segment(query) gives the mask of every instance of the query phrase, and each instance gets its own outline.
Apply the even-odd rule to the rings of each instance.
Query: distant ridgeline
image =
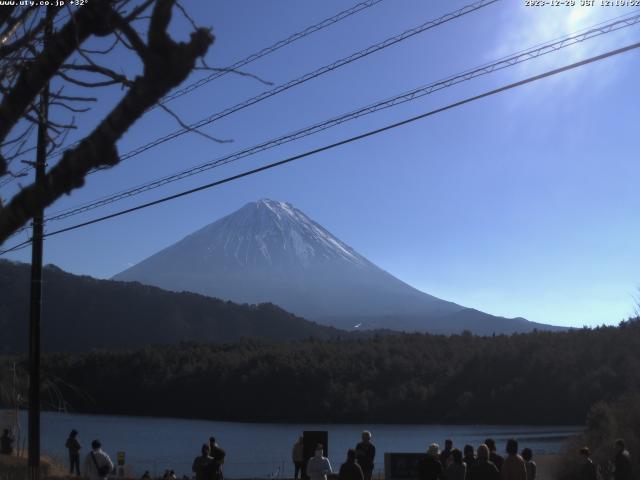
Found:
[[[248,338],[272,340],[289,340],[310,338],[326,339],[348,334],[339,330],[302,319],[271,304],[264,304],[256,306],[241,305],[188,292],[170,292],[142,284],[102,280],[67,273],[54,266],[46,266],[44,272],[42,335],[44,351],[88,351],[98,348],[117,349],[139,347],[151,344],[167,344],[187,340],[228,342]],[[0,355],[26,352],[29,312],[29,265],[0,260]]]
[[[43,362],[45,380],[65,379],[58,386],[72,410],[80,412],[184,417],[239,421],[453,423],[537,424],[570,424],[583,423],[591,405],[601,400],[610,400],[635,390],[640,383],[640,319],[612,327],[556,332],[537,332],[510,336],[478,337],[468,334],[447,337],[424,334],[402,334],[355,340],[310,340],[267,344],[245,341],[230,345],[185,344],[162,347],[148,347],[138,351],[48,355]],[[9,371],[0,363],[0,376]]]

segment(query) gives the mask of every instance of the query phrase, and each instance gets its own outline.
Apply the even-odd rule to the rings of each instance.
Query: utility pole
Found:
[[[42,271],[43,249],[43,223],[44,211],[42,207],[33,218],[31,278],[29,341],[29,395],[28,428],[28,467],[30,480],[40,480],[40,366],[41,348],[40,335],[42,300]],[[36,159],[36,175],[35,180],[36,188],[42,188],[45,174],[47,149],[48,112],[49,100],[49,82],[47,82],[40,95]],[[47,6],[46,15],[48,21],[45,27],[43,49],[47,48],[49,38],[52,31],[52,8]]]

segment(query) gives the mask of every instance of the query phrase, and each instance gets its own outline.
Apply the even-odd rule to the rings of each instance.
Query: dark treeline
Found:
[[[467,334],[448,337],[418,334],[376,337],[368,340],[306,341],[275,343],[243,342],[225,345],[185,344],[153,347],[127,352],[97,352],[86,354],[51,354],[42,361],[51,382],[63,379],[58,385],[73,411],[101,413],[170,416],[242,421],[424,422],[582,424],[591,405],[597,402],[611,400],[636,389],[640,383],[640,321],[623,322],[619,327],[605,327],[556,333],[537,332],[510,336],[478,337]]]

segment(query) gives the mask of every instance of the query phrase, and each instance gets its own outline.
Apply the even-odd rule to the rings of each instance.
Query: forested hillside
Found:
[[[166,344],[189,340],[205,342],[228,342],[248,338],[275,340],[305,339],[311,337],[325,339],[348,334],[339,330],[304,320],[271,304],[241,305],[187,292],[177,293],[139,284],[96,279],[67,273],[54,266],[47,266],[44,270],[42,329],[43,349],[50,352],[57,351],[79,352],[99,348],[115,349],[141,347],[152,344]],[[29,265],[0,260],[0,354],[26,352],[29,311]]]
[[[248,341],[227,345],[184,344],[117,353],[107,352],[78,355],[56,354],[45,357],[46,377],[65,381],[59,386],[73,411],[172,416],[244,421],[435,422],[538,424],[582,424],[591,405],[602,400],[610,400],[637,389],[640,384],[640,321],[623,322],[620,327],[606,327],[555,333],[539,332],[509,336],[477,337],[467,334],[448,337],[419,334],[378,337],[366,340],[308,341],[264,344]]]

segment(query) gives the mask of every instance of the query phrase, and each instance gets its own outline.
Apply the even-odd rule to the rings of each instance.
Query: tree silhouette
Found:
[[[72,118],[62,121],[49,120],[47,124],[48,151],[61,153],[57,162],[49,169],[41,185],[32,184],[24,187],[11,198],[0,202],[0,244],[26,224],[38,210],[50,205],[57,199],[84,185],[85,177],[92,170],[111,167],[120,162],[116,144],[129,128],[166,94],[186,79],[206,53],[214,39],[210,29],[198,27],[175,0],[147,0],[136,2],[129,0],[92,0],[80,6],[57,8],[6,6],[0,12],[0,86],[2,97],[0,104],[0,179],[21,176],[20,163],[34,149],[28,145],[39,119],[38,96],[51,80],[58,82],[51,93],[51,106],[67,112]],[[85,137],[61,151],[62,144],[68,132],[76,127],[74,116],[88,110],[87,106],[96,102],[96,96],[68,94],[68,87],[75,89],[98,89],[120,84],[125,94]],[[174,41],[167,32],[174,9],[179,9],[191,22],[193,29],[187,42]],[[141,69],[137,75],[118,72],[108,66],[119,48],[132,52],[139,61]],[[93,50],[85,46],[90,39],[113,42],[108,48]],[[147,29],[143,35],[139,33],[140,24]],[[46,25],[52,25],[49,34]]]

